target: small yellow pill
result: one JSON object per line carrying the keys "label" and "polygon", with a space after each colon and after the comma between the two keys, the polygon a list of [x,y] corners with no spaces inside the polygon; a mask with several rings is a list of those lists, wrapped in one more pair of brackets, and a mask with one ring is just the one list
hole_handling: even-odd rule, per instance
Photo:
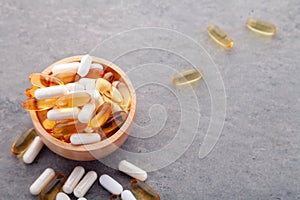
{"label": "small yellow pill", "polygon": [[211,38],[216,42],[225,48],[232,48],[232,47],[234,43],[232,39],[231,39],[229,35],[216,25],[211,25],[211,24],[207,26],[207,31]]}
{"label": "small yellow pill", "polygon": [[190,69],[185,71],[184,71],[177,74],[173,75],[172,80],[173,84],[178,86],[182,85],[189,84],[198,80],[201,78],[202,78],[202,73],[195,69]]}
{"label": "small yellow pill", "polygon": [[269,35],[271,36],[276,34],[277,29],[275,25],[269,22],[258,19],[251,18],[246,21],[246,26],[251,30],[258,33],[265,35]]}
{"label": "small yellow pill", "polygon": [[29,81],[34,85],[40,87],[48,87],[58,85],[64,85],[64,83],[62,81],[55,77],[50,76],[45,74],[39,73],[34,73],[29,76]]}

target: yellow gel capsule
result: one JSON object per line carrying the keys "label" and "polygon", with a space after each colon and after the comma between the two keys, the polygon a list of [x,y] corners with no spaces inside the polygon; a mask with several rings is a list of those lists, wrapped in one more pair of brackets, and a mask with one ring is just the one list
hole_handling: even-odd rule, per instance
{"label": "yellow gel capsule", "polygon": [[96,82],[96,89],[102,94],[108,94],[111,89],[112,86],[110,82],[109,83],[106,79],[100,78],[98,78]]}
{"label": "yellow gel capsule", "polygon": [[65,121],[61,121],[56,124],[55,125],[53,128],[53,136],[57,138],[63,137],[65,135],[81,132],[85,131],[84,130],[87,126],[87,124],[80,123],[79,121],[75,120],[63,120]]}
{"label": "yellow gel capsule", "polygon": [[29,81],[34,85],[40,87],[48,87],[58,85],[63,85],[64,83],[60,80],[56,78],[45,74],[39,73],[34,73],[29,76]]}
{"label": "yellow gel capsule", "polygon": [[28,110],[33,110],[37,111],[46,110],[51,108],[54,107],[57,100],[58,99],[45,99],[41,100],[33,99],[28,99],[24,101],[23,100],[22,105],[23,109]]}
{"label": "yellow gel capsule", "polygon": [[52,200],[56,199],[56,195],[63,190],[62,189],[64,183],[66,179],[66,177],[62,174],[56,174],[54,178],[43,188],[40,194],[40,200]]}
{"label": "yellow gel capsule", "polygon": [[26,96],[28,96],[30,98],[34,98],[34,92],[40,87],[34,86],[29,87],[31,88],[26,89]]}
{"label": "yellow gel capsule", "polygon": [[104,72],[103,69],[97,68],[90,68],[89,72],[88,73],[84,78],[88,78],[95,79],[100,78],[102,77]]}
{"label": "yellow gel capsule", "polygon": [[134,195],[135,196],[137,200],[160,200],[160,197],[158,193],[152,188],[144,182],[135,179],[131,181],[131,190]]}
{"label": "yellow gel capsule", "polygon": [[120,105],[124,110],[124,111],[128,111],[129,109],[129,108],[131,101],[131,96],[129,91],[127,87],[124,83],[121,82],[117,84],[116,87],[119,91],[121,94],[123,98],[123,100]]}
{"label": "yellow gel capsule", "polygon": [[269,35],[271,36],[276,34],[277,29],[275,25],[269,22],[258,19],[255,19],[251,18],[246,21],[246,26],[251,30],[258,33],[265,35]]}
{"label": "yellow gel capsule", "polygon": [[60,80],[65,84],[78,81],[80,78],[80,77],[77,73],[77,69],[73,69],[71,70],[66,70],[57,72],[54,74],[52,76],[59,79]]}
{"label": "yellow gel capsule", "polygon": [[92,98],[91,95],[85,92],[77,92],[73,93],[67,94],[61,97],[56,101],[56,105],[61,108],[66,108],[82,106],[90,102]]}
{"label": "yellow gel capsule", "polygon": [[211,38],[219,44],[225,48],[232,48],[232,47],[234,43],[233,41],[227,33],[226,33],[216,25],[211,25],[211,24],[207,26],[207,31]]}
{"label": "yellow gel capsule", "polygon": [[105,135],[106,137],[110,137],[116,130],[116,129],[120,128],[127,118],[127,113],[123,111],[118,111],[120,112],[116,112],[112,117],[107,120],[105,124],[101,127],[102,131]]}
{"label": "yellow gel capsule", "polygon": [[173,84],[178,86],[192,83],[196,81],[197,81],[202,78],[202,75],[198,70],[194,69],[188,69],[190,70],[183,71],[177,74],[173,75],[172,80]]}
{"label": "yellow gel capsule", "polygon": [[52,132],[52,130],[56,124],[56,121],[53,121],[46,118],[46,119],[42,121],[42,125],[46,131],[51,132]]}
{"label": "yellow gel capsule", "polygon": [[105,102],[98,108],[95,115],[91,120],[89,124],[90,127],[93,128],[97,128],[103,125],[107,121],[110,116],[112,112],[112,107],[110,103]]}
{"label": "yellow gel capsule", "polygon": [[12,146],[11,151],[13,154],[18,155],[22,154],[29,146],[37,135],[35,130],[36,129],[32,128],[30,129],[29,129],[20,135],[14,142]]}

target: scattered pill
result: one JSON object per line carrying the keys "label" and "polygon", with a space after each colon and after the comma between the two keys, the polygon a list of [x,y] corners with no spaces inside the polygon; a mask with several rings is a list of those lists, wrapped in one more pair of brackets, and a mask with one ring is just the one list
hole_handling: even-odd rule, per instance
{"label": "scattered pill", "polygon": [[37,136],[36,132],[34,128],[31,128],[21,134],[14,142],[12,145],[11,152],[15,155],[19,155],[23,153],[30,145],[33,141],[36,136]]}
{"label": "scattered pill", "polygon": [[63,85],[64,83],[58,79],[54,77],[45,74],[39,73],[34,73],[29,76],[29,81],[34,85],[40,87],[46,87],[58,85]]}
{"label": "scattered pill", "polygon": [[43,143],[39,136],[36,136],[33,141],[28,148],[24,154],[22,158],[23,158],[24,163],[28,164],[32,163],[42,148],[43,147]]}
{"label": "scattered pill", "polygon": [[118,168],[119,170],[132,177],[141,181],[145,181],[147,178],[147,172],[138,167],[131,163],[125,160],[123,160],[119,163]]}
{"label": "scattered pill", "polygon": [[128,190],[124,190],[121,194],[121,199],[124,200],[136,200],[135,196],[131,193],[132,192]]}
{"label": "scattered pill", "polygon": [[60,64],[53,66],[52,71],[53,74],[57,72],[67,70],[78,69],[79,65],[79,62],[71,62],[73,63]]}
{"label": "scattered pill", "polygon": [[97,178],[97,173],[94,171],[89,171],[79,183],[75,188],[73,193],[77,198],[82,197],[86,194],[91,187],[93,185]]}
{"label": "scattered pill", "polygon": [[75,167],[69,176],[67,180],[63,186],[63,191],[68,194],[71,194],[76,186],[79,182],[81,178],[82,178],[85,172],[85,170],[82,166],[78,166],[76,167]]}
{"label": "scattered pill", "polygon": [[40,111],[49,109],[55,106],[56,100],[58,99],[52,99],[54,98],[48,99],[38,100],[34,98],[32,99],[28,99],[22,102],[22,105],[23,109],[27,110],[31,110]]}
{"label": "scattered pill", "polygon": [[122,193],[123,189],[122,185],[121,185],[115,180],[111,177],[108,175],[104,174],[100,176],[99,181],[102,186],[111,193],[116,195],[120,195]]}
{"label": "scattered pill", "polygon": [[78,116],[78,120],[82,123],[88,123],[92,116],[96,108],[95,103],[92,102],[92,103],[87,104],[83,106],[83,107],[79,113]]}
{"label": "scattered pill", "polygon": [[55,200],[71,200],[69,196],[66,194],[62,192],[58,192],[60,193],[57,193]]}
{"label": "scattered pill", "polygon": [[192,83],[196,81],[197,81],[202,78],[202,74],[196,69],[190,69],[185,71],[184,71],[177,74],[173,75],[172,80],[173,84],[178,86]]}
{"label": "scattered pill", "polygon": [[76,92],[72,93],[66,94],[60,97],[56,102],[57,107],[62,108],[67,108],[74,107],[83,106],[91,101],[92,98],[90,94],[86,92]]}
{"label": "scattered pill", "polygon": [[137,198],[135,199],[152,200],[160,200],[160,196],[159,195],[155,190],[145,183],[145,182],[134,179],[134,180],[131,181],[131,190],[134,195]]}
{"label": "scattered pill", "polygon": [[72,134],[70,140],[73,145],[77,145],[88,144],[99,142],[101,139],[100,135],[97,133],[80,133],[76,134]]}
{"label": "scattered pill", "polygon": [[55,175],[55,171],[53,169],[49,168],[46,168],[43,173],[38,177],[30,187],[30,193],[33,195],[38,195],[45,186],[53,179]]}
{"label": "scattered pill", "polygon": [[51,98],[55,98],[60,96],[68,92],[67,87],[59,85],[61,86],[54,86],[43,88],[37,89],[34,94],[35,98],[39,100]]}
{"label": "scattered pill", "polygon": [[91,56],[87,55],[84,55],[81,59],[77,73],[82,77],[86,76],[88,73],[91,66],[92,60]]}
{"label": "scattered pill", "polygon": [[275,34],[277,31],[277,29],[275,25],[269,22],[258,19],[255,19],[251,18],[246,21],[246,26],[251,30],[258,33],[265,35],[271,35],[269,36],[275,35]]}
{"label": "scattered pill", "polygon": [[66,179],[66,177],[62,174],[56,174],[52,180],[43,188],[39,196],[40,196],[40,200],[54,200],[59,192],[60,192],[64,183]]}
{"label": "scattered pill", "polygon": [[232,47],[234,43],[233,41],[227,33],[226,33],[220,28],[216,25],[208,25],[207,27],[207,31],[209,35],[210,35],[213,40],[225,48],[232,48]]}
{"label": "scattered pill", "polygon": [[47,117],[50,120],[58,120],[73,119],[77,119],[80,109],[76,107],[72,107],[74,108],[67,108],[53,109],[49,111],[48,110]]}

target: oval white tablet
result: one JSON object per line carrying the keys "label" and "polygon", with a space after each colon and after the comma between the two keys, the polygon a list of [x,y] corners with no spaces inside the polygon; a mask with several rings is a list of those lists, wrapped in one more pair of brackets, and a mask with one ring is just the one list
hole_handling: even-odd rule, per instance
{"label": "oval white tablet", "polygon": [[80,180],[83,176],[85,172],[85,170],[82,166],[78,166],[74,168],[72,172],[69,176],[62,188],[65,193],[70,194],[71,194],[76,186],[79,182]]}
{"label": "oval white tablet", "polygon": [[30,187],[30,193],[33,195],[38,195],[45,186],[53,179],[55,175],[55,171],[51,168],[46,168],[43,173],[38,177]]}
{"label": "oval white tablet", "polygon": [[60,96],[68,92],[68,89],[63,85],[57,85],[59,86],[54,86],[42,88],[37,89],[34,93],[35,98],[39,100],[51,98],[55,98]]}
{"label": "oval white tablet", "polygon": [[72,134],[70,138],[71,144],[76,145],[89,144],[97,142],[99,142],[101,139],[100,135],[97,133],[79,133],[77,134]]}
{"label": "oval white tablet", "polygon": [[24,163],[28,164],[32,163],[38,154],[41,150],[44,144],[43,143],[39,136],[36,136],[33,141],[30,145],[29,147],[24,154],[22,158],[24,162]]}
{"label": "oval white tablet", "polygon": [[136,200],[136,199],[132,193],[132,192],[128,190],[124,190],[121,194],[121,199],[124,200]]}
{"label": "oval white tablet", "polygon": [[122,193],[123,189],[122,185],[118,183],[118,182],[108,175],[106,174],[104,174],[100,176],[99,181],[102,186],[111,193],[116,195],[120,195]]}
{"label": "oval white tablet", "polygon": [[54,121],[68,119],[77,119],[80,109],[76,107],[72,107],[74,108],[67,108],[53,109],[47,112],[47,118]]}
{"label": "oval white tablet", "polygon": [[79,113],[78,115],[78,119],[81,123],[85,123],[89,122],[89,121],[91,118],[96,108],[95,103],[93,102],[91,103],[89,103],[83,106],[83,107]]}
{"label": "oval white tablet", "polygon": [[128,175],[139,180],[144,181],[147,179],[147,172],[138,167],[131,163],[125,160],[123,160],[119,163],[118,168],[119,170]]}
{"label": "oval white tablet", "polygon": [[91,187],[96,180],[97,178],[97,173],[94,171],[89,171],[85,176],[79,183],[74,190],[74,194],[77,198],[82,197],[84,196]]}
{"label": "oval white tablet", "polygon": [[84,55],[81,60],[78,68],[77,74],[78,74],[82,77],[86,76],[88,73],[91,66],[92,60],[91,56],[87,54],[88,55]]}
{"label": "oval white tablet", "polygon": [[56,196],[56,200],[71,200],[69,196],[66,194],[62,192],[59,192]]}
{"label": "oval white tablet", "polygon": [[53,74],[57,72],[67,70],[78,69],[79,65],[79,62],[71,62],[73,63],[60,64],[53,66],[52,71]]}

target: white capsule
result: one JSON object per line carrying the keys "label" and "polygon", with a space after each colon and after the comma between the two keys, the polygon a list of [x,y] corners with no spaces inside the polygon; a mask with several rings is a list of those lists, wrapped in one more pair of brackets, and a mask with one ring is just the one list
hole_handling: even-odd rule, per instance
{"label": "white capsule", "polygon": [[97,79],[86,78],[82,78],[77,82],[84,86],[85,90],[87,88],[85,87],[89,84],[93,84],[94,82],[94,85]]}
{"label": "white capsule", "polygon": [[104,69],[103,65],[102,65],[98,63],[93,63],[91,66],[91,68],[96,68],[104,70],[102,69]]}
{"label": "white capsule", "polygon": [[79,183],[74,190],[74,194],[77,198],[82,197],[84,196],[91,187],[96,180],[97,178],[97,173],[94,171],[89,171],[85,176]]}
{"label": "white capsule", "polygon": [[119,163],[118,168],[119,170],[128,175],[139,180],[144,181],[147,179],[147,172],[136,166],[129,162],[125,160],[123,160]]}
{"label": "white capsule", "polygon": [[44,144],[43,143],[39,136],[36,136],[33,141],[30,145],[26,152],[24,154],[22,158],[24,162],[24,163],[28,164],[32,163],[38,154],[41,150]]}
{"label": "white capsule", "polygon": [[122,185],[121,185],[115,180],[113,178],[106,174],[104,174],[100,176],[99,181],[102,186],[111,193],[116,195],[120,195],[122,193],[123,189]]}
{"label": "white capsule", "polygon": [[83,176],[85,172],[85,170],[82,166],[78,166],[74,168],[72,172],[69,176],[62,188],[65,193],[70,194],[71,194],[76,186],[79,182],[80,180]]}
{"label": "white capsule", "polygon": [[99,90],[85,90],[85,92],[89,93],[95,101],[96,100],[97,100],[101,97],[99,92],[97,91]]}
{"label": "white capsule", "polygon": [[99,142],[101,139],[100,135],[97,133],[79,133],[77,134],[72,134],[70,138],[71,144],[76,145],[89,144],[97,142]]}
{"label": "white capsule", "polygon": [[96,81],[92,81],[88,83],[87,83],[85,87],[86,90],[95,90],[96,89],[95,82]]}
{"label": "white capsule", "polygon": [[69,92],[77,91],[81,91],[85,89],[84,86],[79,83],[69,83],[65,85],[67,88]]}
{"label": "white capsule", "polygon": [[79,200],[88,200],[86,198],[82,197],[80,198],[77,199]]}
{"label": "white capsule", "polygon": [[89,122],[89,121],[91,118],[96,108],[95,103],[93,102],[91,103],[89,103],[83,106],[83,107],[79,113],[78,115],[78,119],[81,123],[85,123]]}
{"label": "white capsule", "polygon": [[121,199],[124,200],[136,200],[136,199],[132,193],[132,192],[128,190],[124,190],[121,194]]}
{"label": "white capsule", "polygon": [[56,200],[71,200],[69,196],[66,194],[62,192],[59,192],[56,196]]}
{"label": "white capsule", "polygon": [[35,98],[39,100],[43,99],[54,98],[58,97],[68,92],[68,90],[65,86],[61,85],[57,85],[59,86],[54,86],[42,88],[37,89],[34,93]]}
{"label": "white capsule", "polygon": [[45,186],[53,179],[55,175],[55,171],[53,169],[49,168],[46,168],[43,173],[38,177],[30,187],[30,193],[33,195],[38,195]]}
{"label": "white capsule", "polygon": [[78,69],[79,65],[79,62],[71,62],[73,63],[60,64],[53,66],[52,71],[53,74],[57,72],[67,70]]}
{"label": "white capsule", "polygon": [[50,120],[56,121],[59,120],[72,119],[76,119],[78,118],[78,114],[80,110],[79,108],[75,107],[71,108],[67,108],[53,109],[47,112],[47,118]]}
{"label": "white capsule", "polygon": [[92,60],[91,55],[90,57],[87,53],[87,55],[84,55],[81,60],[78,68],[77,74],[78,74],[82,77],[86,76],[88,73],[91,66]]}

